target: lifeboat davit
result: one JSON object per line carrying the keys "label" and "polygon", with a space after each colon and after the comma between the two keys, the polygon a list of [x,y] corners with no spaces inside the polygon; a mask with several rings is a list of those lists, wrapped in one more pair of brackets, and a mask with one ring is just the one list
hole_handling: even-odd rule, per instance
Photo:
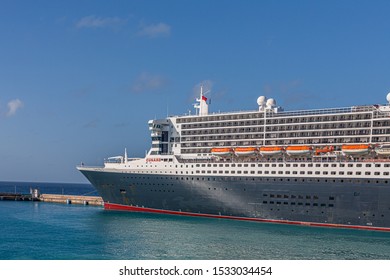
{"label": "lifeboat davit", "polygon": [[238,147],[234,149],[235,154],[238,156],[251,156],[257,154],[258,150],[256,147]]}
{"label": "lifeboat davit", "polygon": [[380,146],[379,146],[375,148],[375,152],[379,155],[390,155],[390,145],[382,145]]}
{"label": "lifeboat davit", "polygon": [[216,156],[229,156],[233,154],[233,149],[231,148],[212,148],[211,151],[212,154]]}
{"label": "lifeboat davit", "polygon": [[312,149],[310,146],[290,146],[286,148],[286,153],[291,156],[300,156],[310,154]]}
{"label": "lifeboat davit", "polygon": [[334,151],[334,147],[332,146],[327,146],[320,148],[316,148],[315,151],[315,155],[317,155],[329,153]]}
{"label": "lifeboat davit", "polygon": [[259,151],[262,156],[274,156],[282,154],[283,150],[283,147],[275,146],[262,146],[264,147],[260,147]]}
{"label": "lifeboat davit", "polygon": [[342,152],[347,155],[360,155],[367,154],[369,151],[369,145],[367,144],[359,144],[355,145],[343,145],[342,148]]}

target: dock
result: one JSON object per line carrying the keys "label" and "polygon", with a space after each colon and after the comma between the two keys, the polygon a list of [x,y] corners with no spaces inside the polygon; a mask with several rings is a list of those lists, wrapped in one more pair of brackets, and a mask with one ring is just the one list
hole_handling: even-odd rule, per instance
{"label": "dock", "polygon": [[22,201],[39,201],[39,199],[35,197],[34,197],[30,194],[11,193],[0,193],[0,200],[5,200]]}
{"label": "dock", "polygon": [[30,194],[12,193],[0,193],[0,200],[17,201],[29,201],[48,202],[70,204],[79,204],[86,205],[103,206],[104,204],[103,199],[99,196],[80,195],[48,194],[41,194],[38,189],[31,189]]}
{"label": "dock", "polygon": [[48,194],[40,194],[39,197],[39,201],[46,202],[62,203],[69,204],[77,204],[88,205],[103,206],[103,200],[101,197],[97,196],[90,196],[74,195],[70,195]]}

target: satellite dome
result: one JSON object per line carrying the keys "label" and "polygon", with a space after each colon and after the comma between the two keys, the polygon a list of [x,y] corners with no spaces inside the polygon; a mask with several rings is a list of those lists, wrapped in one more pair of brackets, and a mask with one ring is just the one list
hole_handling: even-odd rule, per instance
{"label": "satellite dome", "polygon": [[265,104],[266,97],[264,96],[260,96],[259,98],[258,96],[257,103],[260,107],[261,106]]}
{"label": "satellite dome", "polygon": [[267,100],[266,105],[268,107],[272,107],[276,106],[276,101],[272,98],[271,98]]}
{"label": "satellite dome", "polygon": [[390,91],[387,95],[386,100],[387,98],[388,103],[390,103]]}

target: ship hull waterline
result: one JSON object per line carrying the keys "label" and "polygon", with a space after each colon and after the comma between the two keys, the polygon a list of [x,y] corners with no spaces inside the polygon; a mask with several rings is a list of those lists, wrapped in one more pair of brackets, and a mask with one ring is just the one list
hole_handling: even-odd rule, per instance
{"label": "ship hull waterline", "polygon": [[390,228],[386,228],[367,226],[350,225],[336,224],[330,224],[309,222],[282,220],[265,219],[257,218],[241,217],[229,216],[217,215],[194,213],[184,212],[165,210],[131,206],[125,205],[108,203],[104,203],[104,209],[108,211],[120,211],[131,212],[148,213],[168,215],[186,216],[193,217],[213,218],[218,219],[222,219],[235,220],[257,222],[269,223],[291,225],[321,227],[348,229],[362,230],[379,231],[390,232]]}
{"label": "ship hull waterline", "polygon": [[342,178],[343,184],[324,182],[328,179],[314,179],[309,183],[307,178],[283,178],[263,178],[235,178],[224,181],[224,179],[210,176],[164,176],[152,174],[130,174],[85,170],[80,170],[95,187],[103,198],[105,210],[113,210],[164,214],[186,216],[216,218],[284,224],[381,231],[390,232],[390,210],[387,203],[390,199],[390,189],[379,181],[368,184],[361,179],[359,184],[354,179],[347,180]]}

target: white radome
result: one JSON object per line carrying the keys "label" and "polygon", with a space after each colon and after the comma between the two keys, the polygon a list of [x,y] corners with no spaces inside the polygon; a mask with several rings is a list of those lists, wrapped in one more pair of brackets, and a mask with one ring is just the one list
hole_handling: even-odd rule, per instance
{"label": "white radome", "polygon": [[264,96],[260,96],[259,98],[258,96],[257,103],[260,107],[261,106],[265,104],[266,97]]}
{"label": "white radome", "polygon": [[267,100],[266,105],[268,107],[272,107],[276,106],[276,101],[272,98],[271,98]]}
{"label": "white radome", "polygon": [[386,100],[387,98],[388,103],[390,103],[390,91],[387,95]]}

